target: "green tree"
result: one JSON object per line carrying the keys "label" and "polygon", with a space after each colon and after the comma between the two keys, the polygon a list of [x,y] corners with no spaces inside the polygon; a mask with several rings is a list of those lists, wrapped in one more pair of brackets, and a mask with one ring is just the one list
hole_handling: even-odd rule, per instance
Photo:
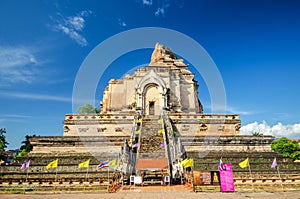
{"label": "green tree", "polygon": [[291,158],[294,160],[300,160],[300,150],[299,150],[297,151],[296,151],[291,154]]}
{"label": "green tree", "polygon": [[98,113],[100,112],[99,109],[90,104],[86,104],[77,108],[77,112],[81,114],[87,114],[94,113]]}
{"label": "green tree", "polygon": [[273,150],[282,154],[285,156],[292,158],[294,160],[298,158],[299,158],[300,154],[299,152],[300,150],[299,145],[296,140],[291,140],[285,137],[283,137],[273,142],[271,145],[272,150]]}
{"label": "green tree", "polygon": [[15,158],[21,157],[27,154],[28,152],[27,153],[25,149],[22,150],[22,151],[15,156]]}
{"label": "green tree", "polygon": [[6,131],[6,129],[5,128],[1,128],[0,131],[0,152],[5,150],[6,146],[7,148],[8,142],[6,140],[6,135],[5,137]]}
{"label": "green tree", "polygon": [[259,137],[263,136],[263,134],[259,132],[254,131],[253,133],[252,131],[252,136]]}
{"label": "green tree", "polygon": [[29,138],[34,137],[37,135],[30,136],[28,135],[25,136],[25,141],[22,141],[22,144],[20,148],[21,152],[23,150],[25,150],[26,154],[27,153],[31,151],[33,147],[30,142],[29,139]]}

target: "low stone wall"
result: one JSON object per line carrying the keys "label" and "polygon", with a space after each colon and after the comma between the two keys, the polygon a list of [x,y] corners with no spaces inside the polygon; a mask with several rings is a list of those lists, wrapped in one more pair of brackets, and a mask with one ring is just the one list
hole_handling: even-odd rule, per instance
{"label": "low stone wall", "polygon": [[172,122],[173,128],[175,130],[182,136],[207,136],[220,135],[224,136],[225,135],[239,135],[240,132],[241,122],[239,119],[237,114],[181,114],[168,114]]}
{"label": "low stone wall", "polygon": [[178,138],[184,149],[188,152],[193,152],[206,153],[210,151],[218,151],[223,152],[221,151],[244,152],[270,152],[272,151],[270,146],[274,139],[274,137],[270,136],[255,137],[253,136],[219,136],[221,137],[215,136],[181,136]]}
{"label": "low stone wall", "polygon": [[134,119],[134,114],[66,114],[64,122],[64,136],[130,136],[132,130]]}
{"label": "low stone wall", "polygon": [[123,145],[126,139],[129,140],[131,136],[36,136],[38,137],[33,137],[29,139],[30,142],[33,146],[33,150],[29,153],[32,154],[38,153],[40,154],[44,153],[49,155],[50,154],[54,154],[67,153],[71,154],[86,153],[91,153],[95,154],[104,153],[118,153]]}

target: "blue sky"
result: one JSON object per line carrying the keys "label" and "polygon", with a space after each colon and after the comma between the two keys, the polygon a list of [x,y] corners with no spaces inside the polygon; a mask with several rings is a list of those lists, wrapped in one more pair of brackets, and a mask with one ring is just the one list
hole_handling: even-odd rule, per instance
{"label": "blue sky", "polygon": [[[78,70],[86,57],[97,45],[111,36],[126,30],[142,27],[162,27],[182,32],[195,40],[204,47],[216,64],[223,78],[227,97],[227,113],[239,113],[243,127],[241,133],[246,134],[255,130],[278,137],[284,135],[291,137],[300,137],[299,107],[300,97],[299,89],[300,81],[299,75],[300,71],[300,2],[296,0],[292,1],[286,0],[237,0],[233,1],[211,0],[156,0],[66,1],[27,0],[29,1],[1,0],[0,8],[0,128],[6,128],[10,148],[18,148],[26,135],[63,135],[63,124],[64,114],[72,112],[72,104],[71,100],[74,81]],[[119,78],[132,68],[149,62],[152,50],[148,49],[129,53],[121,57],[110,66],[99,84],[96,97],[97,103],[102,99],[101,92],[110,78]],[[210,112],[209,94],[200,74],[195,75],[200,84],[199,95],[206,113]],[[98,66],[101,67],[101,59]]]}

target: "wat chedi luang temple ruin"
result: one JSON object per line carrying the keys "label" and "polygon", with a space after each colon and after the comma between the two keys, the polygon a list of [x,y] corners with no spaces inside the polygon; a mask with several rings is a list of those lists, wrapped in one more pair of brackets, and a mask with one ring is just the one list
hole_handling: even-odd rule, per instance
{"label": "wat chedi luang temple ruin", "polygon": [[[77,136],[79,130],[79,134],[85,135],[98,136],[100,132],[113,136],[116,135],[131,136],[132,124],[132,119],[137,113],[141,113],[145,117],[153,117],[165,114],[172,123],[173,128],[176,128],[179,134],[183,136],[218,135],[239,135],[240,121],[237,114],[205,114],[201,103],[198,98],[198,83],[194,78],[194,74],[190,71],[182,59],[178,59],[176,55],[169,49],[157,43],[153,52],[149,65],[138,69],[132,75],[126,74],[124,79],[111,79],[104,91],[101,103],[101,114],[94,116],[96,121],[94,126],[90,123],[85,126],[83,117],[74,116],[74,114],[67,114],[64,127],[65,136]],[[107,121],[108,117],[115,122],[110,127]],[[80,124],[76,121],[82,121]]]}
{"label": "wat chedi luang temple ruin", "polygon": [[[126,74],[123,79],[111,79],[104,91],[99,114],[66,114],[63,123],[64,136],[37,136],[30,139],[33,149],[29,154],[17,159],[10,167],[1,167],[1,183],[29,183],[33,184],[58,183],[81,184],[88,180],[90,186],[112,180],[107,174],[112,176],[118,171],[121,175],[124,183],[130,183],[130,175],[143,175],[145,184],[159,184],[163,176],[170,176],[170,183],[178,181],[174,178],[180,178],[182,184],[183,170],[176,176],[175,165],[187,157],[194,158],[193,170],[218,170],[218,160],[222,155],[224,162],[231,162],[236,187],[242,187],[254,181],[271,185],[284,179],[287,187],[300,181],[296,174],[300,172],[300,166],[294,163],[290,159],[272,151],[270,145],[275,138],[271,136],[240,136],[241,123],[238,114],[214,114],[204,113],[202,105],[198,95],[201,99],[201,91],[193,73],[189,69],[183,59],[179,59],[170,49],[160,44],[156,44],[149,64],[136,70],[131,74]],[[115,170],[96,170],[99,162],[116,158],[120,163]],[[237,164],[247,157],[251,160],[252,176],[249,176],[247,169],[241,169]],[[276,171],[269,168],[275,156],[281,165],[282,179],[278,179]],[[59,165],[55,171],[46,170],[44,165],[56,159],[59,161]],[[31,166],[27,176],[25,171],[20,171],[20,164],[28,160],[31,159]],[[78,168],[78,164],[87,160],[90,159],[88,177],[85,170]]]}

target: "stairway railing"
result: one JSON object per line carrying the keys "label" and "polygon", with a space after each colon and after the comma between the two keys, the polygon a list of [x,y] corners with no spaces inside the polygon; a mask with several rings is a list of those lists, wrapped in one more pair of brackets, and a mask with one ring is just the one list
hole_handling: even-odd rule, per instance
{"label": "stairway railing", "polygon": [[127,175],[132,175],[130,174],[135,173],[136,163],[137,153],[135,149],[133,147],[133,142],[134,144],[135,140],[138,140],[140,136],[138,135],[137,137],[136,130],[137,132],[138,128],[141,128],[141,124],[140,127],[137,125],[137,121],[139,118],[139,116],[136,116],[134,119],[132,126],[130,141],[130,146],[126,146],[126,144],[124,144],[124,148],[122,152],[122,156],[121,160],[122,166],[122,172],[123,172]]}
{"label": "stairway railing", "polygon": [[139,130],[139,134],[137,134],[138,136],[138,143],[137,141],[138,145],[136,153],[135,163],[134,167],[136,172],[136,166],[138,165],[136,165],[138,157],[139,157],[140,148],[141,144],[141,140],[142,128],[143,118],[141,115],[141,119],[142,119],[139,126],[139,129],[136,129],[136,131]]}
{"label": "stairway railing", "polygon": [[168,116],[164,112],[163,117],[163,119],[166,131],[168,138],[168,144],[170,151],[170,158],[171,162],[175,162],[175,161],[178,157],[178,150],[176,146],[176,142],[174,137],[172,125]]}

